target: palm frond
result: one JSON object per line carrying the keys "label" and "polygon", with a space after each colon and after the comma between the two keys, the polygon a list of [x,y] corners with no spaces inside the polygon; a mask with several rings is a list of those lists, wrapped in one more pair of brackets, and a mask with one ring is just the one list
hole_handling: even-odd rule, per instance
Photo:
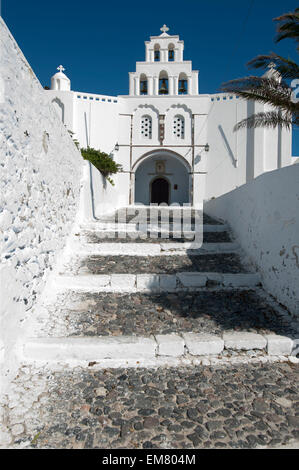
{"label": "palm frond", "polygon": [[290,59],[287,59],[275,53],[272,53],[268,55],[260,55],[248,62],[247,66],[250,68],[254,68],[256,69],[260,68],[264,69],[268,68],[273,64],[277,73],[284,79],[294,79],[299,78],[299,65]]}
{"label": "palm frond", "polygon": [[267,112],[263,112],[257,113],[247,118],[242,120],[234,126],[234,132],[244,128],[260,128],[258,127],[275,128],[280,126],[289,130],[293,124],[292,115],[288,114],[282,115],[280,111],[271,111]]}
{"label": "palm frond", "polygon": [[244,78],[233,80],[223,84],[221,88],[221,91],[238,95],[247,100],[252,100],[257,101],[263,104],[268,104],[272,106],[280,108],[286,112],[289,112],[299,114],[299,104],[292,101],[292,91],[284,81],[280,82],[272,78],[250,76]]}
{"label": "palm frond", "polygon": [[[277,28],[277,34],[276,41],[277,43],[284,39],[288,38],[293,39],[299,44],[299,8],[296,8],[294,12],[287,13],[280,16],[273,20],[280,23]],[[298,44],[297,49],[299,48]]]}

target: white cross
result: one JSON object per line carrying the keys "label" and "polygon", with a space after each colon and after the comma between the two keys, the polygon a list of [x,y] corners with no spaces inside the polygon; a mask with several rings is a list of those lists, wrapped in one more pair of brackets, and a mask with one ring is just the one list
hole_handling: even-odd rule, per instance
{"label": "white cross", "polygon": [[61,64],[58,68],[57,66],[57,71],[58,69],[60,73],[61,72],[65,71],[65,69]]}
{"label": "white cross", "polygon": [[164,33],[165,33],[170,30],[169,29],[165,24],[164,24],[162,28],[159,29]]}

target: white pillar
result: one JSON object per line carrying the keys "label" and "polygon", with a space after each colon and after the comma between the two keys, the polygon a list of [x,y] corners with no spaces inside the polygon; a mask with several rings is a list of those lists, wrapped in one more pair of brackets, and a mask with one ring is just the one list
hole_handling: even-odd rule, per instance
{"label": "white pillar", "polygon": [[153,77],[151,76],[146,77],[148,78],[148,95],[152,95],[154,94],[153,90],[154,86],[153,88],[154,83],[153,82]]}
{"label": "white pillar", "polygon": [[181,45],[180,48],[178,52],[179,52],[178,57],[178,61],[181,62],[183,61],[183,49]]}
{"label": "white pillar", "polygon": [[193,75],[193,79],[194,93],[196,95],[198,95],[198,73],[194,73]]}
{"label": "white pillar", "polygon": [[178,83],[179,79],[178,81],[178,76],[175,76],[174,79],[174,94],[177,95],[178,95]]}
{"label": "white pillar", "polygon": [[136,96],[140,95],[140,90],[139,77],[135,77],[134,79],[135,83],[135,94]]}
{"label": "white pillar", "polygon": [[134,88],[135,84],[134,83],[134,79],[132,75],[130,73],[129,88],[130,89],[129,92],[131,96],[134,95]]}
{"label": "white pillar", "polygon": [[155,76],[154,79],[154,95],[158,95],[159,87],[159,80],[157,76]]}
{"label": "white pillar", "polygon": [[149,49],[149,62],[154,62],[154,52],[152,48],[150,51]]}
{"label": "white pillar", "polygon": [[189,95],[193,94],[192,91],[192,77],[190,76],[188,76],[188,93]]}
{"label": "white pillar", "polygon": [[160,61],[163,62],[167,62],[168,60],[167,53],[168,51],[164,49],[163,48],[160,52]]}
{"label": "white pillar", "polygon": [[174,78],[173,76],[169,76],[169,95],[174,95]]}

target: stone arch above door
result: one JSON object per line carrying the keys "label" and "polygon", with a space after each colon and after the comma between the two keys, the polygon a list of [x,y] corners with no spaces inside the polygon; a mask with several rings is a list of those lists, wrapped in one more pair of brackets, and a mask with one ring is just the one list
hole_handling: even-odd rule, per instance
{"label": "stone arch above door", "polygon": [[191,182],[192,176],[189,163],[181,156],[170,151],[162,150],[159,151],[149,152],[138,159],[133,167],[134,173],[134,202],[148,205],[153,202],[152,197],[152,182],[159,179],[165,179],[169,185],[169,194],[168,201],[161,201],[171,204],[176,203],[178,204],[191,203]]}

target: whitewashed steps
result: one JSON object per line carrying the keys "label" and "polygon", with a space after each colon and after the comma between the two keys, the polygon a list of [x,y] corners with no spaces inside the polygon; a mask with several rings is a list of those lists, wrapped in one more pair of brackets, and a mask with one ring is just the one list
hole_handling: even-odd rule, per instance
{"label": "whitewashed steps", "polygon": [[[117,337],[43,338],[36,338],[28,339],[22,347],[22,353],[24,361],[69,363],[76,362],[90,362],[104,365],[106,360],[134,360],[138,363],[147,360],[154,360],[160,357],[169,357],[174,358],[190,356],[201,358],[205,356],[219,356],[225,349],[239,352],[254,349],[266,352],[270,355],[279,356],[288,356],[292,353],[293,341],[289,338],[281,336],[265,335],[243,332],[236,332],[228,335],[217,336],[210,334],[204,334],[184,333],[180,335],[158,335],[150,337],[122,336]],[[275,341],[275,349],[273,349],[273,341]]]}
{"label": "whitewashed steps", "polygon": [[240,248],[238,244],[234,242],[222,243],[208,243],[204,244],[196,243],[163,243],[163,240],[159,243],[107,243],[94,244],[96,243],[87,243],[84,241],[74,240],[72,244],[72,251],[78,256],[94,256],[98,255],[102,256],[111,255],[153,256],[161,255],[166,256],[176,254],[186,254],[186,252],[192,252],[192,254],[205,254],[228,253],[236,253]]}
{"label": "whitewashed steps", "polygon": [[204,288],[208,286],[212,283],[214,287],[221,288],[252,288],[258,286],[261,282],[260,275],[256,273],[243,273],[241,274],[197,272],[181,272],[183,273],[171,274],[107,274],[68,276],[63,275],[57,278],[57,282],[60,290],[69,290],[79,292],[173,292],[185,290],[190,291]]}
{"label": "whitewashed steps", "polygon": [[[215,328],[211,328],[211,334],[188,332],[179,328],[170,330],[172,334],[156,334],[157,328],[148,333],[144,326],[136,333],[136,319],[134,316],[133,329],[128,329],[128,313],[123,307],[124,301],[117,305],[114,314],[116,323],[111,329],[97,325],[106,321],[103,317],[110,318],[110,309],[101,311],[96,303],[94,309],[84,308],[84,303],[93,302],[92,296],[109,294],[126,295],[131,299],[134,294],[143,296],[164,295],[184,296],[178,307],[184,309],[185,297],[189,293],[196,292],[195,296],[203,295],[206,303],[207,292],[214,296],[216,292],[239,292],[246,297],[246,291],[254,292],[256,288],[262,284],[259,273],[243,272],[240,265],[234,265],[231,273],[221,264],[216,266],[215,273],[203,268],[201,272],[175,269],[169,275],[164,271],[146,272],[147,260],[143,267],[143,272],[131,269],[128,260],[122,265],[128,267],[121,272],[105,270],[109,263],[108,257],[115,257],[116,263],[119,256],[128,256],[140,263],[142,257],[159,257],[172,259],[174,268],[181,264],[174,257],[198,255],[204,257],[210,254],[224,258],[232,254],[232,258],[240,253],[240,249],[237,243],[224,241],[223,232],[230,233],[227,225],[207,217],[203,217],[202,233],[219,233],[222,237],[222,241],[197,244],[166,241],[145,242],[133,243],[135,241],[95,243],[90,242],[90,234],[94,236],[112,234],[115,227],[113,215],[102,220],[84,225],[68,247],[73,255],[68,266],[78,263],[79,269],[72,271],[78,275],[73,275],[66,268],[55,280],[57,294],[79,300],[82,295],[83,310],[76,310],[66,304],[62,307],[61,318],[62,324],[56,329],[43,330],[46,337],[29,338],[21,346],[21,353],[26,361],[46,361],[72,364],[81,363],[98,363],[104,365],[111,361],[117,366],[132,364],[158,365],[160,360],[168,359],[183,360],[192,364],[192,357],[200,361],[203,356],[217,356],[221,358],[224,349],[243,351],[254,349],[264,354],[291,354],[293,343],[286,336],[279,340],[277,335],[263,335],[247,332],[231,332],[231,337],[220,334],[212,334]],[[95,262],[104,265],[102,274],[92,274],[89,266],[83,265],[81,260],[99,257]],[[140,226],[128,220],[119,228],[132,235],[141,235]],[[124,311],[124,317],[129,336],[125,331],[119,332],[119,307]],[[164,227],[160,223],[154,227],[158,236],[162,234]],[[222,310],[224,306],[213,298],[212,303],[218,314],[218,305]],[[159,314],[161,308],[159,299],[153,309]],[[88,323],[80,319],[80,315],[89,317]],[[155,266],[152,259],[149,266]],[[232,310],[229,303],[228,313]],[[189,235],[194,234],[190,229]],[[103,305],[103,300],[98,301]]]}

